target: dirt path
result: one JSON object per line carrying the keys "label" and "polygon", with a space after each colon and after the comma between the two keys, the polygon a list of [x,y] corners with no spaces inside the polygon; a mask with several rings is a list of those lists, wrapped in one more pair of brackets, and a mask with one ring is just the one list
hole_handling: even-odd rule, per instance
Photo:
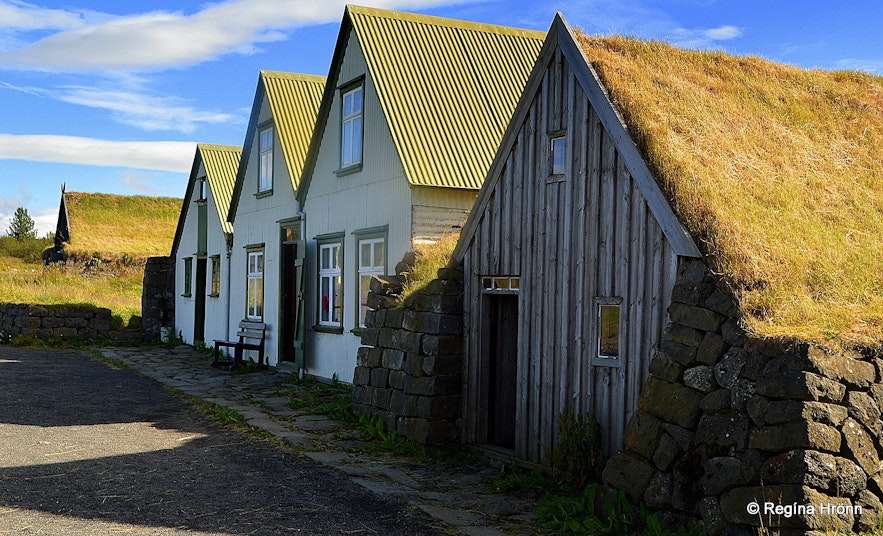
{"label": "dirt path", "polygon": [[399,503],[378,498],[341,475],[310,460],[223,429],[193,414],[189,407],[155,383],[128,371],[115,369],[76,352],[39,351],[0,347],[0,534],[376,534],[443,534]]}

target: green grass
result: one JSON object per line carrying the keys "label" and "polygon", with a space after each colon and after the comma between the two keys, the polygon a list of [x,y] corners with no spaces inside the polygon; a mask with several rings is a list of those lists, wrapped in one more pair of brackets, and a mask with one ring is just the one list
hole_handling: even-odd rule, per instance
{"label": "green grass", "polygon": [[70,224],[70,240],[66,248],[69,257],[75,259],[88,259],[97,254],[100,258],[117,261],[169,254],[181,209],[182,200],[176,198],[118,195],[94,193],[66,192],[65,196]]}
{"label": "green grass", "polygon": [[143,270],[137,267],[123,266],[108,266],[98,272],[86,273],[74,268],[63,269],[59,266],[44,267],[40,264],[29,264],[16,257],[0,257],[0,302],[38,304],[44,305],[57,304],[87,304],[111,309],[112,315],[120,317],[123,324],[128,324],[133,316],[141,316],[141,301]]}
{"label": "green grass", "polygon": [[438,269],[445,267],[450,263],[452,254],[459,238],[459,231],[443,237],[436,242],[420,245],[415,248],[416,262],[407,272],[403,291],[399,299],[403,302],[408,297],[423,288],[430,282],[436,278]]}
{"label": "green grass", "polygon": [[679,216],[707,254],[712,265],[735,292],[749,328],[758,335],[805,340],[827,346],[880,345],[883,340],[883,192],[883,77],[858,72],[807,70],[778,64],[756,57],[737,57],[719,52],[681,50],[661,42],[649,42],[628,38],[594,38],[579,34],[578,39]]}

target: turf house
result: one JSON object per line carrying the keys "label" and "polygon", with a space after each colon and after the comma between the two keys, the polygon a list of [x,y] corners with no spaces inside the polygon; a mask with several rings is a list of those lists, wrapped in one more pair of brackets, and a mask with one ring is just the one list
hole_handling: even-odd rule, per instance
{"label": "turf house", "polygon": [[[607,456],[603,482],[657,511],[668,524],[701,522],[707,534],[755,534],[760,523],[786,534],[831,529],[865,530],[877,527],[883,513],[883,353],[883,159],[883,79],[862,73],[808,70],[717,52],[679,50],[666,44],[618,37],[592,38],[573,31],[560,16],[555,19],[453,255],[463,263],[465,307],[463,439],[537,463],[547,463],[547,449],[558,441],[557,416],[568,409],[596,415]],[[748,504],[814,505],[792,515],[751,515]]]}
{"label": "turf house", "polygon": [[225,339],[229,330],[228,326],[230,258],[234,227],[226,220],[242,147],[198,144],[196,150],[171,250],[175,265],[175,332],[185,343],[193,344],[200,340],[210,346],[215,339]]}
{"label": "turf house", "polygon": [[348,6],[344,13],[298,196],[304,219],[307,247],[306,318],[306,371],[317,376],[352,381],[367,305],[368,283],[372,276],[390,274],[401,257],[416,244],[434,241],[460,228],[465,221],[545,36],[540,32],[392,11]]}

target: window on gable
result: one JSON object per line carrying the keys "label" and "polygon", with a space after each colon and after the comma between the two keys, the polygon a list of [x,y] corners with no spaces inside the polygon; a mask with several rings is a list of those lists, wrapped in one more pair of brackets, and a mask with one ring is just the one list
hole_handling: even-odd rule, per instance
{"label": "window on gable", "polygon": [[342,93],[341,104],[341,129],[340,152],[340,167],[344,168],[357,165],[362,162],[363,100],[363,87],[361,84]]}
{"label": "window on gable", "polygon": [[260,250],[250,250],[247,257],[248,261],[247,274],[247,310],[246,315],[249,320],[261,320],[263,317],[263,283],[264,261],[264,253],[261,248]]}
{"label": "window on gable", "polygon": [[552,138],[551,139],[551,149],[550,153],[551,157],[551,176],[560,176],[565,174],[566,164],[566,136],[557,136]]}
{"label": "window on gable", "polygon": [[197,193],[197,201],[206,201],[206,182],[205,178],[201,178],[196,181]]}
{"label": "window on gable", "polygon": [[260,130],[259,135],[259,179],[258,192],[266,192],[272,190],[273,186],[273,159],[274,131],[273,127],[268,127]]}
{"label": "window on gable", "polygon": [[192,269],[193,259],[189,257],[183,259],[184,263],[184,272],[183,291],[182,296],[189,297],[192,295]]}
{"label": "window on gable", "polygon": [[342,327],[342,242],[330,242],[319,245],[319,324],[323,326]]}

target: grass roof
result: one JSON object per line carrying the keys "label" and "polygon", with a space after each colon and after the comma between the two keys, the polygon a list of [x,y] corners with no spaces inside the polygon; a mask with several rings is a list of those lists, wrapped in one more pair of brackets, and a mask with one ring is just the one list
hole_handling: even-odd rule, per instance
{"label": "grass roof", "polygon": [[181,207],[181,199],[163,197],[129,196],[95,193],[65,192],[65,196],[70,228],[70,240],[65,249],[71,257],[91,257],[95,252],[107,259],[118,259],[126,255],[134,259],[167,254],[174,237],[177,222]]}
{"label": "grass roof", "polygon": [[879,347],[883,341],[883,78],[860,72],[809,70],[774,63],[758,57],[737,57],[720,52],[681,50],[667,44],[619,37],[597,38],[576,33],[580,44],[684,224],[737,295],[749,329],[761,336],[793,338],[834,346],[869,345]]}

